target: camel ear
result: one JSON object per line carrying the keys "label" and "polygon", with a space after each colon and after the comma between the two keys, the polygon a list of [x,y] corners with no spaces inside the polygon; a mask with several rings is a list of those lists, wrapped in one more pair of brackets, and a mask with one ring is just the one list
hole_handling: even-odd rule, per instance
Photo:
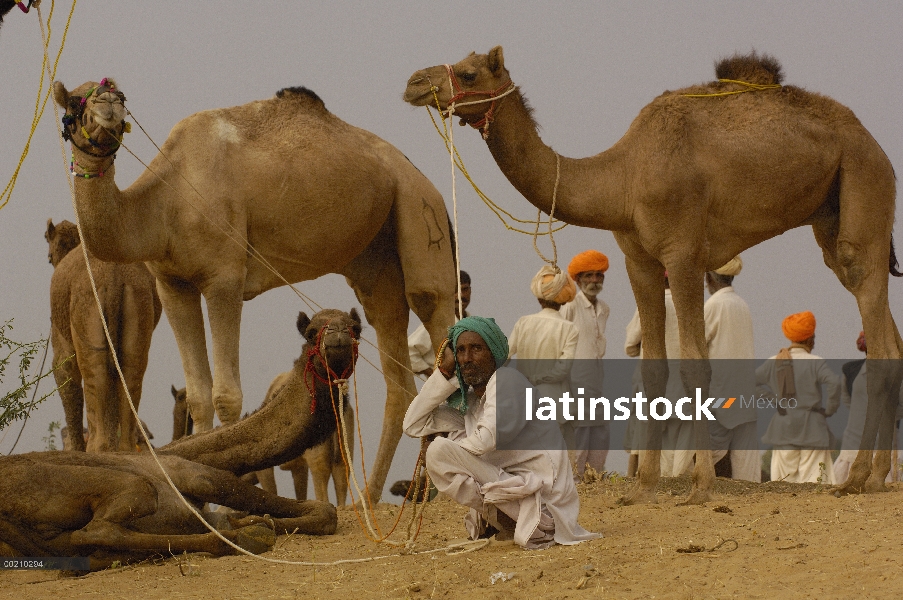
{"label": "camel ear", "polygon": [[177,403],[178,401],[178,392],[174,386],[175,385],[171,385],[171,393],[174,398]]}
{"label": "camel ear", "polygon": [[357,308],[352,307],[349,312],[349,316],[356,322],[360,325],[362,321],[356,309]]}
{"label": "camel ear", "polygon": [[302,311],[300,311],[296,323],[296,327],[301,335],[306,338],[305,332],[307,328],[311,322],[310,318]]}
{"label": "camel ear", "polygon": [[503,68],[504,70],[504,64],[503,51],[501,46],[496,46],[488,53],[488,64],[490,71],[497,76]]}
{"label": "camel ear", "polygon": [[63,83],[59,81],[55,81],[53,87],[53,93],[55,102],[62,108],[67,109],[70,96]]}
{"label": "camel ear", "polygon": [[53,240],[55,236],[56,229],[52,221],[52,219],[48,219],[47,226],[46,234],[45,235],[45,239],[49,242]]}

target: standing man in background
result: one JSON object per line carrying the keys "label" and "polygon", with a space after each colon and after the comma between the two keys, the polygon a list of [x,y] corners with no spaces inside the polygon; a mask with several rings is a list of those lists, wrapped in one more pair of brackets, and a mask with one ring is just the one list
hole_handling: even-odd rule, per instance
{"label": "standing man in background", "polygon": [[[560,312],[563,317],[575,324],[578,334],[575,361],[571,370],[571,391],[580,395],[579,388],[583,388],[582,397],[591,398],[602,397],[604,373],[602,360],[606,351],[605,329],[610,310],[608,304],[598,297],[603,288],[605,273],[609,267],[609,261],[606,255],[595,250],[588,250],[575,256],[568,266],[568,273],[577,284],[578,290],[573,301],[561,307]],[[581,479],[587,464],[600,473],[604,470],[610,443],[610,431],[608,421],[596,423],[576,424],[575,429],[575,444],[576,476]]]}
{"label": "standing man in background", "polygon": [[[734,397],[746,390],[755,390],[754,349],[752,322],[749,306],[733,289],[733,280],[742,270],[742,259],[737,256],[721,268],[705,273],[705,283],[711,297],[704,304],[705,333],[712,373],[709,395],[716,397]],[[708,423],[714,463],[728,455],[731,478],[757,482],[761,482],[761,469],[758,449],[756,408],[751,405],[746,407],[736,402],[728,409],[714,409],[716,420]]]}

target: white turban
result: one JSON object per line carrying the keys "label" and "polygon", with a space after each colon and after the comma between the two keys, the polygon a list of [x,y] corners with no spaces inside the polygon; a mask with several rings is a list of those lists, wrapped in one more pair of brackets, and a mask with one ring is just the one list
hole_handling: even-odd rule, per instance
{"label": "white turban", "polygon": [[533,278],[531,284],[531,292],[539,299],[554,302],[558,304],[565,304],[573,299],[576,294],[576,285],[567,273],[545,264]]}
{"label": "white turban", "polygon": [[739,255],[732,258],[729,262],[718,269],[714,270],[716,274],[727,276],[737,276],[741,271],[743,266],[741,257]]}

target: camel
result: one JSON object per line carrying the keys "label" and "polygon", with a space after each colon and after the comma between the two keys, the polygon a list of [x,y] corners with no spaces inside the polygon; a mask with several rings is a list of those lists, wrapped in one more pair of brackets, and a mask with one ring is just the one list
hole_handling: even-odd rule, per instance
{"label": "camel", "polygon": [[[376,335],[387,391],[382,432],[369,487],[378,501],[400,436],[403,414],[416,392],[405,342],[410,309],[426,326],[436,348],[454,320],[453,298],[456,279],[448,215],[440,193],[400,151],[371,133],[349,125],[330,113],[317,95],[306,88],[284,88],[272,98],[234,107],[200,112],[178,122],[147,170],[128,189],[120,190],[115,181],[115,155],[125,128],[124,96],[112,80],[85,83],[69,93],[61,82],[54,83],[54,100],[65,109],[64,130],[72,145],[76,200],[87,247],[101,259],[117,262],[144,261],[157,280],[158,291],[181,353],[192,417],[199,432],[211,430],[215,413],[223,424],[235,423],[241,415],[242,399],[239,369],[239,327],[243,302],[275,287],[316,278],[327,273],[341,273],[354,290]],[[213,375],[208,361],[200,296],[205,297],[213,346]]]}
{"label": "camel", "polygon": [[[795,227],[811,225],[827,266],[856,298],[867,338],[876,340],[876,377],[870,368],[868,422],[859,455],[839,493],[882,489],[890,464],[887,451],[869,465],[877,433],[881,448],[890,448],[893,408],[903,372],[899,365],[903,344],[888,305],[888,272],[899,277],[891,236],[895,205],[895,180],[890,160],[850,110],[830,98],[781,83],[781,67],[774,58],[753,54],[725,59],[715,66],[719,81],[663,93],[644,108],[615,146],[595,156],[578,159],[563,158],[541,141],[529,107],[504,66],[503,50],[499,45],[486,54],[472,54],[455,64],[420,69],[410,77],[403,99],[414,106],[429,106],[437,94],[440,111],[458,102],[453,115],[480,130],[494,159],[511,183],[532,204],[549,214],[555,197],[554,217],[575,225],[611,230],[626,259],[626,266],[643,325],[644,379],[649,398],[663,396],[667,377],[664,340],[663,271],[668,271],[679,323],[682,379],[686,391],[699,387],[706,396],[710,377],[703,323],[703,272],[719,268],[744,250]],[[654,502],[659,474],[660,424],[653,420],[636,487],[624,498],[625,503]],[[697,423],[693,436],[698,452],[689,504],[709,501],[714,478],[706,427]]]}
{"label": "camel", "polygon": [[[301,312],[296,323],[306,342],[288,380],[271,402],[240,422],[178,440],[156,451],[177,488],[198,508],[206,501],[249,513],[248,517],[235,522],[225,536],[253,553],[272,549],[276,533],[334,534],[337,526],[336,508],[326,502],[290,500],[262,490],[238,478],[242,474],[273,466],[323,441],[335,431],[334,403],[339,398],[338,377],[347,377],[354,368],[361,325],[358,313],[326,309],[309,318]],[[231,554],[232,549],[206,530],[170,489],[149,453],[90,454],[73,452],[48,452],[0,457],[0,556],[89,556],[95,569],[116,560],[127,561],[180,552],[209,552],[215,555]]]}
{"label": "camel", "polygon": [[27,7],[19,0],[0,0],[0,28],[2,25],[4,16],[8,13],[17,5],[25,12],[28,12],[28,10],[32,4],[37,4],[38,2],[30,2]]}
{"label": "camel", "polygon": [[[315,500],[328,501],[328,482],[332,478],[338,507],[345,507],[348,490],[348,476],[340,442],[338,429],[329,438],[320,444],[306,451],[300,456],[280,465],[280,470],[291,471],[297,500],[307,499],[308,472],[312,473]],[[344,437],[347,441],[349,452],[347,459],[350,467],[353,461],[355,436],[354,432],[355,414],[347,398],[343,406],[344,417]],[[292,372],[285,372],[275,377],[267,392],[265,403],[271,401],[290,378]]]}
{"label": "camel", "polygon": [[[344,507],[348,488],[348,480],[339,446],[338,432],[331,435],[327,440],[279,466],[280,470],[291,471],[296,500],[306,500],[308,491],[308,474],[313,472],[315,499],[328,502],[328,481],[333,477],[338,507]],[[173,441],[191,434],[193,430],[191,417],[187,410],[185,387],[177,390],[173,385],[171,391],[175,401],[173,413],[174,419]],[[277,490],[274,469],[271,467],[241,476],[243,480],[253,485],[258,484],[265,490],[275,494]],[[345,406],[345,434],[348,440],[351,460],[353,458],[354,426],[354,413],[346,399]],[[278,375],[271,384],[267,392],[262,406],[271,400],[291,376],[291,370]]]}
{"label": "camel", "polygon": [[[81,244],[76,226],[67,220],[55,225],[49,219],[45,236],[49,246],[48,258],[54,269],[51,284],[51,340],[54,353],[54,374],[66,415],[67,447],[73,450],[96,452],[117,450],[134,451],[141,435],[112,360],[81,250],[71,251]],[[143,378],[147,365],[152,335],[162,312],[153,277],[143,264],[116,264],[91,258],[91,265],[100,299],[123,374],[136,409],[140,405]],[[87,407],[88,441],[83,434],[83,417]]]}

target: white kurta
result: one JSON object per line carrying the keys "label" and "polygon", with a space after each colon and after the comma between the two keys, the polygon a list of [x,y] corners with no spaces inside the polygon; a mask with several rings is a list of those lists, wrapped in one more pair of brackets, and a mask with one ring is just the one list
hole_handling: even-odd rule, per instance
{"label": "white kurta", "polygon": [[[824,483],[834,483],[833,464],[830,453],[830,435],[825,416],[811,409],[822,407],[823,397],[825,401],[824,409],[827,416],[833,415],[839,407],[841,389],[839,376],[832,371],[824,359],[801,348],[793,347],[790,351],[793,365],[796,406],[784,415],[775,413],[761,442],[773,445],[772,479],[796,482],[815,482],[821,475],[818,462],[825,463],[826,470]],[[768,387],[772,394],[779,394],[776,355],[771,357],[756,369],[756,385]]]}
{"label": "white kurta", "polygon": [[[754,349],[752,320],[748,305],[734,290],[731,285],[716,291],[704,304],[705,333],[712,372],[709,395],[716,398],[725,397],[750,396],[755,394]],[[735,401],[729,409],[713,409],[719,428],[710,423],[713,446],[713,459],[715,463],[730,451],[733,478],[759,482],[762,478],[756,439],[757,410],[751,403],[747,406]],[[744,431],[738,430],[743,425]]]}
{"label": "white kurta", "polygon": [[414,373],[420,373],[434,368],[436,356],[429,333],[422,323],[413,333],[408,336],[409,355],[412,369]]}
{"label": "white kurta", "polygon": [[595,305],[591,302],[581,290],[577,292],[574,300],[562,306],[559,311],[563,318],[574,323],[578,332],[578,338],[575,359],[598,359],[604,357],[606,350],[606,343],[605,330],[610,311],[609,305],[597,297]]}
{"label": "white kurta", "polygon": [[[518,522],[513,537],[520,546],[526,546],[540,524],[543,508],[554,519],[554,541],[561,544],[573,544],[602,536],[585,530],[578,524],[579,502],[563,442],[556,427],[549,427],[546,422],[509,419],[504,424],[506,438],[521,435],[533,440],[542,439],[543,450],[497,450],[496,443],[498,436],[496,417],[498,373],[505,370],[504,380],[520,393],[530,385],[520,373],[507,367],[502,367],[490,378],[483,398],[477,398],[471,390],[468,394],[468,408],[464,415],[444,404],[449,395],[459,388],[456,376],[448,380],[437,370],[426,382],[407,410],[403,425],[405,433],[413,438],[447,431],[447,440],[434,440],[427,454],[427,469],[435,479],[437,488],[473,510],[465,520],[472,538],[478,533],[475,524],[490,513],[490,505],[501,507]],[[472,457],[442,450],[450,443],[454,443]],[[486,476],[494,473],[494,480]]]}
{"label": "white kurta", "polygon": [[516,357],[517,368],[536,388],[539,397],[549,397],[557,402],[564,392],[569,391],[569,375],[578,344],[578,332],[575,325],[561,316],[558,311],[545,307],[540,312],[522,317],[517,322],[509,338],[509,358]]}

